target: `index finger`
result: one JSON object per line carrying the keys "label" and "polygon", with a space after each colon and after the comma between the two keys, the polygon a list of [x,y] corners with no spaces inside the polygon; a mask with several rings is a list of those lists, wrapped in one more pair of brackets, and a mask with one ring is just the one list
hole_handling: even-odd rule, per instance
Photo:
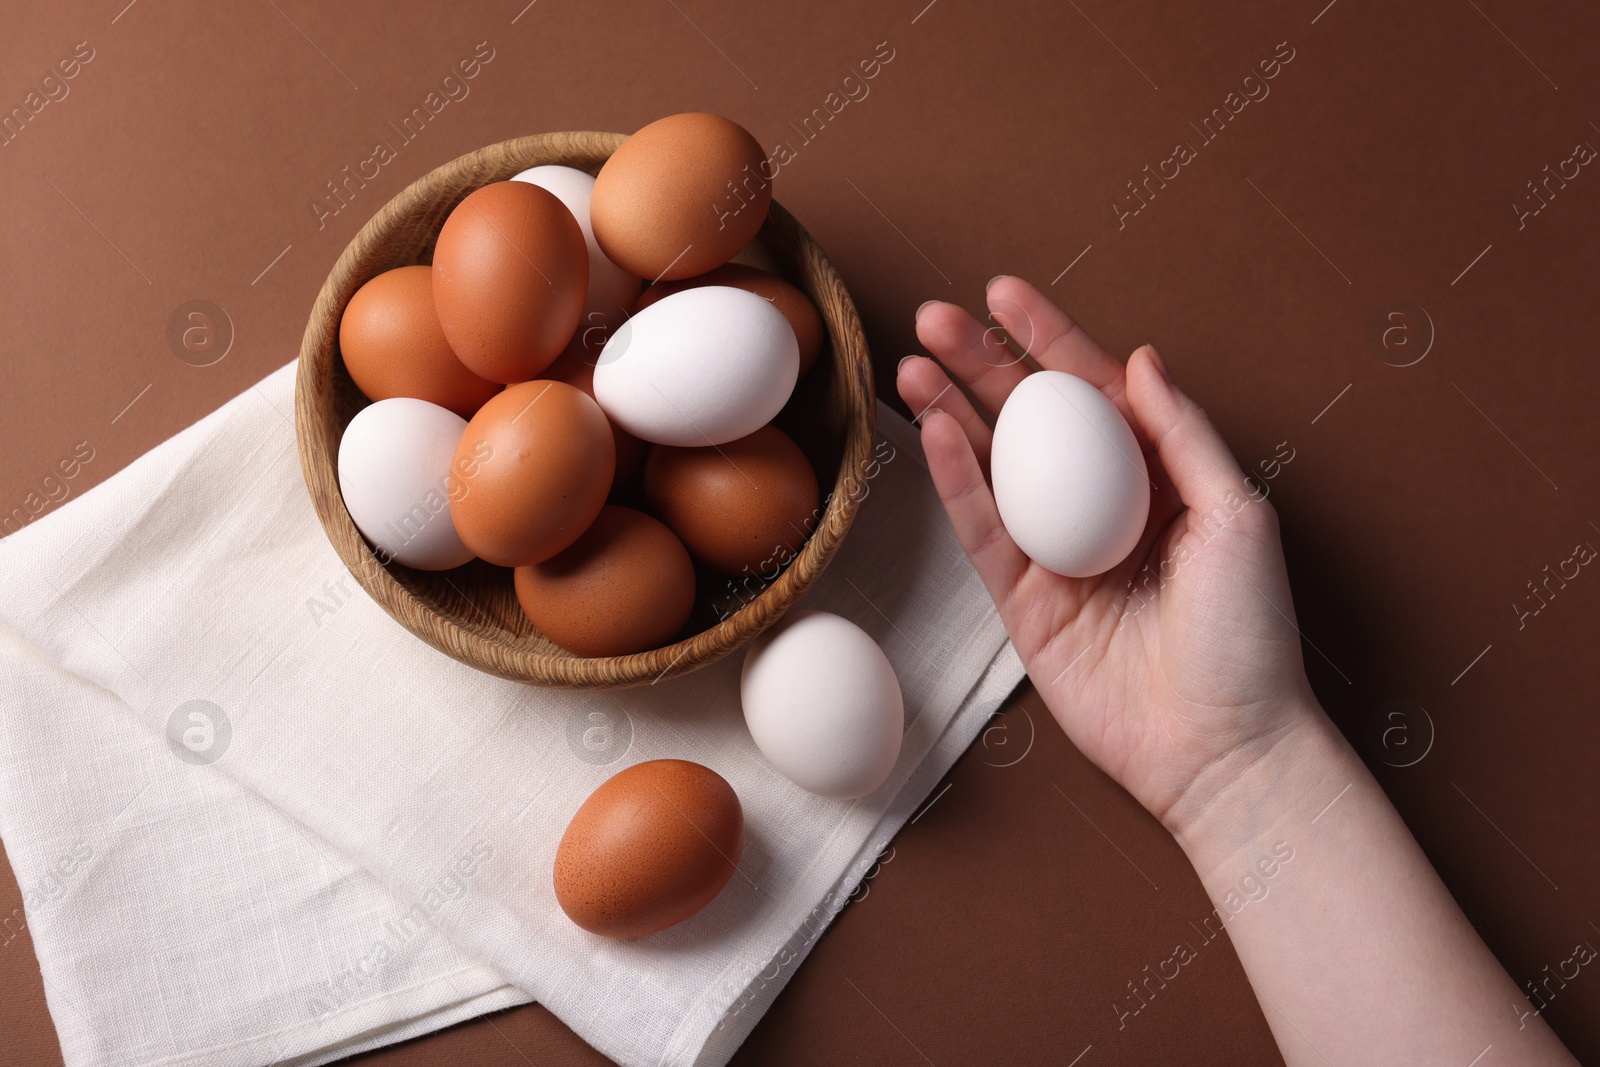
{"label": "index finger", "polygon": [[960,306],[936,300],[928,302],[918,309],[915,326],[918,338],[943,367],[970,389],[976,400],[991,412],[997,414],[1012,390],[1030,371],[1029,367],[1007,347],[996,329],[986,329]]}
{"label": "index finger", "polygon": [[1123,364],[1108,352],[1073,319],[1027,281],[1015,276],[1003,275],[992,281],[987,292],[988,307],[1010,335],[1045,369],[1062,371],[1083,379],[1105,392],[1128,415],[1123,395],[1125,391],[1125,373]]}

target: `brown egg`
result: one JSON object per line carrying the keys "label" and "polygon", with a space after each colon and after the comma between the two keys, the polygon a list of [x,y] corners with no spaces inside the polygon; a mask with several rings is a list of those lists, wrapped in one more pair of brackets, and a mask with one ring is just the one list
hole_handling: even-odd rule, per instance
{"label": "brown egg", "polygon": [[693,609],[696,577],[690,556],[677,537],[663,524],[640,510],[608,505],[573,545],[543,562],[517,568],[514,577],[515,592],[525,614],[546,637],[576,655],[588,657],[626,655],[662,646],[681,630]]}
{"label": "brown egg", "polygon": [[453,353],[439,324],[433,301],[431,267],[416,265],[393,269],[371,278],[351,297],[340,321],[340,350],[347,370],[359,390],[372,401],[404,396],[429,401],[469,419],[502,386],[474,375]]}
{"label": "brown egg", "polygon": [[[579,330],[562,354],[541,374],[544,379],[562,381],[579,388],[593,399],[594,395],[593,383],[595,364],[603,347],[604,329],[593,327]],[[613,483],[613,495],[627,486],[635,476],[643,459],[645,448],[644,442],[611,423],[616,453],[616,471]],[[591,328],[596,336],[590,337]]]}
{"label": "brown egg", "polygon": [[787,281],[771,273],[739,263],[727,263],[701,275],[683,280],[658,282],[646,288],[632,310],[636,314],[663,297],[685,289],[703,286],[727,286],[747,290],[763,297],[773,304],[788,320],[796,335],[799,347],[799,374],[804,375],[815,362],[822,348],[824,332],[821,318],[816,308],[802,291]]}
{"label": "brown egg", "polygon": [[461,362],[481,378],[504,383],[533,379],[558,356],[576,329],[585,302],[588,283],[588,254],[583,233],[572,213],[550,192],[525,182],[506,181],[489,184],[471,193],[451,212],[439,234],[433,258],[433,294],[443,332]]}
{"label": "brown egg", "polygon": [[743,809],[734,790],[722,776],[698,763],[661,758],[625,768],[600,785],[576,811],[562,838],[554,860],[553,883],[559,905],[573,922],[592,933],[614,938],[631,938],[657,932],[692,916],[717,896],[734,873],[744,841]]}
{"label": "brown egg", "polygon": [[647,124],[619,146],[598,173],[591,200],[591,222],[595,238],[608,257],[626,271],[649,281],[693,277],[727,261],[755,237],[766,217],[771,200],[771,183],[764,153],[753,137],[739,125],[718,115],[686,112]]}
{"label": "brown egg", "polygon": [[800,550],[818,520],[819,492],[815,474],[800,447],[770,424],[745,437],[716,447],[688,448],[656,445],[650,450],[644,469],[644,491],[648,508],[680,538],[693,555],[715,570],[728,574],[757,573],[784,564]]}
{"label": "brown egg", "polygon": [[512,567],[541,562],[573,544],[600,512],[611,485],[616,455],[608,422],[598,405],[580,390],[562,382],[539,380],[510,386],[486,403],[467,423],[450,468],[459,476],[449,507],[458,535],[474,554],[492,563]]}

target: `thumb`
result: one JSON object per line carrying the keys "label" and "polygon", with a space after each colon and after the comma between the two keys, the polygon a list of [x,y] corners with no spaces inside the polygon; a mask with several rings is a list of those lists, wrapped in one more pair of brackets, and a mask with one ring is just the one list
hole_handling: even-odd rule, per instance
{"label": "thumb", "polygon": [[1231,494],[1253,494],[1238,463],[1203,410],[1172,383],[1164,363],[1151,345],[1145,345],[1133,353],[1127,367],[1127,396],[1136,421],[1156,449],[1161,462],[1185,506],[1198,512],[1208,512]]}

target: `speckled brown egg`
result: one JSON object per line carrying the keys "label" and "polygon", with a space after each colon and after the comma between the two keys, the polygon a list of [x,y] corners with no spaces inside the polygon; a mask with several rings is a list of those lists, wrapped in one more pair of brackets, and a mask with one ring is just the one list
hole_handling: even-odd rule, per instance
{"label": "speckled brown egg", "polygon": [[713,900],[732,877],[742,850],[745,826],[739,798],[726,780],[708,767],[684,760],[659,759],[624,768],[597,788],[575,813],[557,849],[552,880],[559,905],[573,922],[592,933],[615,938],[633,938],[653,933],[684,921]]}
{"label": "speckled brown egg", "polygon": [[525,182],[506,181],[489,184],[468,195],[450,214],[439,233],[433,259],[433,293],[441,327],[457,357],[478,377],[507,384],[533,379],[560,354],[578,325],[587,293],[589,263],[584,235],[574,216],[551,192]]}
{"label": "speckled brown egg", "polygon": [[818,520],[819,492],[816,477],[803,451],[782,432],[768,424],[750,435],[716,447],[696,448],[653,446],[646,460],[643,482],[647,507],[681,539],[692,554],[712,568],[727,574],[768,573],[788,562],[799,551]]}
{"label": "speckled brown egg", "polygon": [[786,317],[795,333],[799,350],[799,374],[804,375],[815,362],[822,349],[824,329],[820,315],[808,297],[798,288],[782,278],[763,270],[740,263],[726,263],[702,275],[676,281],[663,281],[647,287],[640,296],[633,309],[634,315],[661,298],[684,289],[702,286],[729,286],[750,291],[768,300]]}
{"label": "speckled brown egg", "polygon": [[370,279],[351,297],[340,320],[340,349],[345,366],[356,386],[370,401],[406,397],[430,401],[468,419],[502,386],[474,375],[454,354],[439,324],[432,295],[432,274],[429,266],[415,265],[392,269]]}
{"label": "speckled brown egg", "polygon": [[600,513],[610,488],[616,460],[609,424],[598,405],[580,390],[563,382],[538,380],[512,385],[486,403],[467,424],[450,468],[457,474],[449,507],[458,535],[476,556],[510,568],[540,562],[571,546]]}
{"label": "speckled brown egg", "polygon": [[[605,329],[595,326],[592,337],[588,328],[578,330],[562,354],[541,374],[544,379],[563,381],[580,389],[593,399],[594,395],[593,381],[595,365],[604,346]],[[611,423],[616,455],[616,472],[613,484],[613,496],[631,483],[638,471],[645,453],[645,442]]]}
{"label": "speckled brown egg", "polygon": [[703,113],[672,115],[644,126],[620,145],[597,174],[590,206],[593,234],[608,258],[630,273],[649,281],[693,277],[727,261],[755,237],[765,220],[772,197],[770,173],[762,148],[744,128],[724,117]]}
{"label": "speckled brown egg", "polygon": [[573,545],[541,563],[516,568],[514,589],[525,614],[546,637],[578,656],[592,657],[624,655],[656,648],[670,641],[683,627],[693,607],[695,588],[694,564],[680,541],[665,525],[645,513],[629,508],[607,505]]}

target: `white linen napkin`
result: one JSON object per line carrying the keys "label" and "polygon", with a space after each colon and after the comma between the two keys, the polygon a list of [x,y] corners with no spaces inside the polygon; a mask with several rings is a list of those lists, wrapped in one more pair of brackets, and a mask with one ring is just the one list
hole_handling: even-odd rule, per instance
{"label": "white linen napkin", "polygon": [[[657,686],[599,694],[546,690],[485,675],[426,646],[383,613],[345,571],[314,517],[295,451],[292,362],[84,495],[0,542],[0,828],[18,883],[67,1065],[319,1064],[534,998],[619,1064],[720,1066],[729,1059],[872,862],[1024,674],[985,591],[955,541],[925,473],[914,428],[880,404],[877,466],[850,536],[804,604],[850,617],[883,644],[905,691],[908,725],[899,764],[886,786],[857,802],[826,800],[801,791],[764,763],[744,727],[737,694],[740,656]],[[734,786],[745,808],[747,844],[733,880],[712,904],[681,925],[630,943],[583,932],[560,912],[550,883],[554,851],[570,816],[596,786],[626,765],[663,756],[690,759],[714,768]]]}

